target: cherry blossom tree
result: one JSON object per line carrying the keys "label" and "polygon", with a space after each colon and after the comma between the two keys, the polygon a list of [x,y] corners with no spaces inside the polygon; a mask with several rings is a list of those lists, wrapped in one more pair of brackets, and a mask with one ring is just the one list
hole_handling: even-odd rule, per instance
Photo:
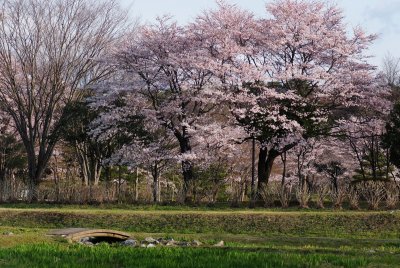
{"label": "cherry blossom tree", "polygon": [[[119,135],[127,136],[112,155],[106,159],[107,164],[128,166],[132,168],[139,167],[149,170],[153,178],[153,201],[158,202],[159,191],[157,187],[160,173],[171,165],[190,159],[192,164],[196,164],[196,171],[203,171],[218,163],[225,165],[232,157],[233,152],[240,154],[236,143],[243,134],[239,129],[229,123],[226,125],[220,124],[227,121],[223,115],[213,123],[208,117],[197,118],[196,128],[190,128],[188,132],[191,136],[191,145],[197,153],[182,155],[179,142],[173,132],[164,126],[154,114],[154,109],[147,96],[142,94],[138,91],[130,89],[128,85],[135,85],[135,81],[130,81],[129,74],[124,74],[117,80],[125,82],[118,84],[116,80],[99,87],[95,96],[90,99],[92,109],[99,111],[100,116],[92,122],[91,135],[99,142],[105,142]],[[193,199],[196,194],[196,189],[202,182],[192,182]],[[126,126],[130,125],[136,126],[134,130]],[[196,174],[191,174],[196,178]]]}
{"label": "cherry blossom tree", "polygon": [[[109,145],[112,149],[109,155],[104,157],[103,164],[110,166],[125,166],[131,169],[139,167],[149,171],[153,179],[153,202],[159,202],[160,193],[159,184],[160,175],[168,166],[172,162],[177,161],[178,154],[177,145],[173,137],[158,122],[155,117],[149,116],[149,110],[148,99],[139,94],[135,91],[127,88],[126,84],[118,85],[117,80],[109,83],[104,84],[97,89],[97,94],[89,98],[90,106],[93,110],[96,110],[99,115],[91,124],[90,136],[98,142]],[[129,84],[129,78],[123,75],[118,80]]]}
{"label": "cherry blossom tree", "polygon": [[358,165],[357,160],[347,140],[341,137],[328,137],[320,141],[318,146],[318,150],[315,154],[314,160],[314,165],[317,172],[325,177],[327,177],[330,182],[332,191],[334,192],[338,192],[340,183],[346,178],[351,178],[354,174],[355,169]]}
{"label": "cherry blossom tree", "polygon": [[366,96],[363,92],[372,88],[374,83],[373,67],[366,62],[367,58],[363,53],[376,36],[367,35],[359,28],[354,29],[352,36],[346,31],[341,10],[337,7],[329,5],[321,1],[308,1],[278,0],[267,4],[267,18],[255,19],[252,14],[220,0],[218,9],[209,11],[198,17],[192,28],[191,32],[201,44],[202,50],[207,52],[208,61],[206,67],[220,80],[219,93],[214,86],[215,94],[228,103],[232,114],[250,137],[255,137],[259,143],[258,185],[261,189],[268,181],[274,161],[278,156],[294,147],[305,138],[315,137],[327,134],[330,128],[341,115],[337,112],[341,108],[360,104]]}
{"label": "cherry blossom tree", "polygon": [[193,177],[193,163],[201,154],[201,150],[193,151],[193,137],[213,129],[203,117],[214,109],[218,102],[210,101],[208,88],[213,86],[211,82],[212,77],[209,69],[204,69],[199,61],[197,46],[187,35],[187,29],[180,27],[168,17],[161,17],[156,24],[143,26],[133,39],[128,40],[124,47],[116,54],[115,61],[117,66],[131,76],[129,81],[133,81],[129,89],[142,97],[147,106],[144,110],[146,118],[169,131],[167,135],[173,135],[179,145],[180,156],[178,157],[181,163],[184,183],[184,196],[187,196]]}

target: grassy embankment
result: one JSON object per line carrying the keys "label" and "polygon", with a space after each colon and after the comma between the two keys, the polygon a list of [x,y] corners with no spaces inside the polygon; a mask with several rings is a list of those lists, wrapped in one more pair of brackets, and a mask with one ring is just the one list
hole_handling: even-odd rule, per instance
{"label": "grassy embankment", "polygon": [[[150,267],[333,267],[394,267],[400,264],[400,212],[336,211],[300,211],[229,209],[215,209],[179,207],[116,207],[110,208],[69,206],[55,207],[45,205],[32,208],[20,205],[0,208],[0,263],[0,267]],[[78,245],[71,245],[60,239],[45,235],[49,229],[64,227],[87,227],[116,229],[131,232],[135,238],[141,239],[147,236],[160,237],[172,237],[178,240],[187,240],[198,239],[206,244],[200,248],[162,248],[148,249],[103,245],[92,248]],[[226,243],[225,248],[212,248],[211,244],[223,239]],[[11,236],[1,235],[7,232],[14,232]]]}

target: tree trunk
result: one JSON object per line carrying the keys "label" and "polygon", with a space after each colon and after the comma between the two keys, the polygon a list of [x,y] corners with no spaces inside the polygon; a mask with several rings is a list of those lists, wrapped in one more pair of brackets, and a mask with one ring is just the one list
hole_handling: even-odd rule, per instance
{"label": "tree trunk", "polygon": [[266,159],[267,161],[268,152],[266,148],[261,147],[259,151],[258,162],[258,193],[260,192],[262,188],[266,185],[268,181],[267,172]]}
{"label": "tree trunk", "polygon": [[297,156],[297,167],[299,183],[299,188],[301,189],[305,188],[302,186],[304,186],[305,178],[302,173],[302,166],[300,158],[301,158],[301,154],[300,154],[298,155]]}
{"label": "tree trunk", "polygon": [[10,181],[9,183],[9,187],[8,191],[9,195],[8,200],[14,201],[16,198],[16,189],[18,188],[14,172],[12,171],[14,170],[10,170],[9,175]]}
{"label": "tree trunk", "polygon": [[281,155],[283,167],[282,175],[281,186],[283,187],[285,185],[286,173],[286,165],[287,161],[286,152],[285,152]]}
{"label": "tree trunk", "polygon": [[5,200],[4,191],[5,193],[5,181],[0,180],[0,203],[4,202]]}
{"label": "tree trunk", "polygon": [[77,156],[79,165],[81,170],[82,182],[84,186],[88,186],[90,183],[96,187],[99,183],[100,177],[102,172],[101,159],[100,159],[94,155],[89,155],[89,149],[87,148],[87,144],[83,143],[78,143],[78,141],[75,145],[75,149]]}
{"label": "tree trunk", "polygon": [[96,158],[94,157],[89,161],[90,165],[89,181],[95,186],[97,186],[99,183],[102,167],[100,161]]}
{"label": "tree trunk", "polygon": [[6,169],[4,168],[3,167],[0,171],[0,202],[4,202],[6,199],[6,187],[7,189],[6,180]]}
{"label": "tree trunk", "polygon": [[[189,195],[191,186],[192,186],[193,174],[193,165],[190,160],[184,160],[181,162],[182,168],[182,172],[184,184],[183,185],[183,194],[182,192],[183,198],[185,203],[190,202],[192,201],[192,197]],[[189,137],[186,136],[186,132],[184,128],[183,133],[184,134],[182,134],[178,132],[175,132],[175,136],[176,136],[179,142],[180,148],[180,152],[183,154],[190,152],[191,152],[191,147]]]}
{"label": "tree trunk", "polygon": [[35,157],[29,156],[28,157],[28,197],[27,195],[29,203],[34,203],[38,201],[39,199],[38,193],[38,189],[39,183],[42,177],[44,169],[47,164],[48,161],[42,162],[36,161]]}
{"label": "tree trunk", "polygon": [[182,170],[184,182],[183,191],[184,202],[186,203],[191,201],[192,199],[193,198],[189,195],[190,193],[190,188],[192,183],[193,175],[193,167],[191,162],[189,161],[182,161]]}
{"label": "tree trunk", "polygon": [[28,192],[27,199],[28,197],[28,202],[33,203],[37,202],[38,200],[38,189],[39,183],[35,179],[31,179],[31,177],[28,182]]}
{"label": "tree trunk", "polygon": [[240,200],[238,200],[242,203],[244,201],[246,192],[247,185],[245,181],[243,183],[242,181],[240,192],[241,190],[240,195]]}
{"label": "tree trunk", "polygon": [[279,152],[273,149],[269,150],[269,151],[265,148],[261,147],[259,152],[258,173],[258,195],[257,193],[258,198],[260,198],[262,190],[268,183],[270,175],[271,174],[274,161],[280,154]]}
{"label": "tree trunk", "polygon": [[77,142],[75,142],[75,151],[77,156],[78,162],[80,168],[81,180],[82,178],[82,183],[84,186],[88,186],[89,185],[88,168],[88,162],[85,145]]}
{"label": "tree trunk", "polygon": [[162,189],[161,186],[161,182],[159,178],[158,181],[158,197],[157,195],[158,199],[158,202],[161,202],[161,193]]}
{"label": "tree trunk", "polygon": [[[255,206],[256,194],[257,192],[256,187],[255,168],[255,139],[253,136],[252,141],[252,155],[251,180],[251,193],[250,206],[251,208]],[[260,152],[261,154],[261,149]]]}
{"label": "tree trunk", "polygon": [[38,201],[38,187],[43,175],[45,168],[46,168],[51,157],[56,143],[52,140],[42,138],[39,143],[38,150],[35,147],[35,143],[33,138],[30,138],[26,132],[27,128],[23,128],[18,130],[22,140],[27,153],[28,171],[28,201],[32,203]]}
{"label": "tree trunk", "polygon": [[138,192],[139,188],[138,186],[139,182],[139,171],[137,166],[136,168],[136,172],[135,176],[136,174],[135,181],[135,202],[137,202],[139,197],[139,190]]}
{"label": "tree trunk", "polygon": [[266,181],[266,185],[269,181],[269,178],[271,174],[274,162],[276,158],[280,154],[276,154],[276,155],[270,152],[270,153],[266,161],[266,175],[267,173]]}
{"label": "tree trunk", "polygon": [[159,201],[159,180],[158,182],[159,176],[158,171],[158,167],[157,163],[155,163],[152,169],[153,183],[153,201],[154,203],[158,203]]}
{"label": "tree trunk", "polygon": [[[122,173],[121,166],[118,166],[118,193],[117,200],[118,198],[118,203],[121,203],[121,198],[122,190],[121,192],[122,178]],[[95,184],[93,185],[97,185],[99,184]]]}

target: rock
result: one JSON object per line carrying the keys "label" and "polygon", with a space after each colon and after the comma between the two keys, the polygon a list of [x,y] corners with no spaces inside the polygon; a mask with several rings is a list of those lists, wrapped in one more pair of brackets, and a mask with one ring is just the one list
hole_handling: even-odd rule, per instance
{"label": "rock", "polygon": [[190,243],[186,241],[181,241],[177,243],[177,245],[182,247],[186,247],[190,246]]}
{"label": "rock", "polygon": [[157,246],[155,245],[151,243],[147,245],[147,248],[153,248]]}
{"label": "rock", "polygon": [[108,243],[103,241],[103,242],[98,243],[94,243],[94,246],[103,246],[101,245],[106,246],[111,245]]}
{"label": "rock", "polygon": [[80,239],[80,242],[83,243],[90,242],[90,238],[88,237],[84,237]]}
{"label": "rock", "polygon": [[221,241],[213,245],[215,247],[224,247],[224,241],[221,240]]}
{"label": "rock", "polygon": [[82,242],[83,245],[89,246],[93,246],[94,244],[91,242],[89,241],[85,241],[87,242]]}
{"label": "rock", "polygon": [[170,241],[169,241],[164,245],[169,246],[176,246],[176,244],[174,240]]}
{"label": "rock", "polygon": [[15,234],[11,232],[6,231],[8,232],[3,232],[3,235],[7,236],[11,236]]}
{"label": "rock", "polygon": [[163,239],[159,240],[161,239],[157,239],[158,243],[162,245],[166,245],[168,242],[168,240]]}
{"label": "rock", "polygon": [[194,246],[200,246],[203,244],[201,242],[197,240],[193,240],[191,244]]}
{"label": "rock", "polygon": [[372,249],[367,251],[369,252],[367,253],[376,253],[376,251]]}
{"label": "rock", "polygon": [[142,243],[140,246],[140,247],[145,248],[147,247],[147,245]]}
{"label": "rock", "polygon": [[120,243],[121,245],[125,246],[136,247],[137,245],[137,241],[133,239],[128,239]]}
{"label": "rock", "polygon": [[158,238],[157,240],[157,244],[166,245],[168,242],[168,240],[163,238]]}
{"label": "rock", "polygon": [[147,239],[146,237],[144,241],[148,243],[157,243],[159,242],[155,239],[151,237],[147,237]]}

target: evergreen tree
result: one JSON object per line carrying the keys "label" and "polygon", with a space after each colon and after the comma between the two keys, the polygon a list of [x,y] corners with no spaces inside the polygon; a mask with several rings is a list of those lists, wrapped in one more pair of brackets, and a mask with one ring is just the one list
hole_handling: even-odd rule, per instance
{"label": "evergreen tree", "polygon": [[374,135],[366,139],[366,143],[362,154],[359,168],[355,170],[356,174],[353,176],[354,182],[363,181],[388,181],[393,170],[393,167],[389,161],[389,157],[387,153],[384,149],[381,142],[381,137]]}
{"label": "evergreen tree", "polygon": [[400,101],[394,105],[393,109],[390,114],[388,121],[386,125],[386,133],[383,137],[383,142],[389,153],[390,157],[390,162],[394,165],[400,170]]}

